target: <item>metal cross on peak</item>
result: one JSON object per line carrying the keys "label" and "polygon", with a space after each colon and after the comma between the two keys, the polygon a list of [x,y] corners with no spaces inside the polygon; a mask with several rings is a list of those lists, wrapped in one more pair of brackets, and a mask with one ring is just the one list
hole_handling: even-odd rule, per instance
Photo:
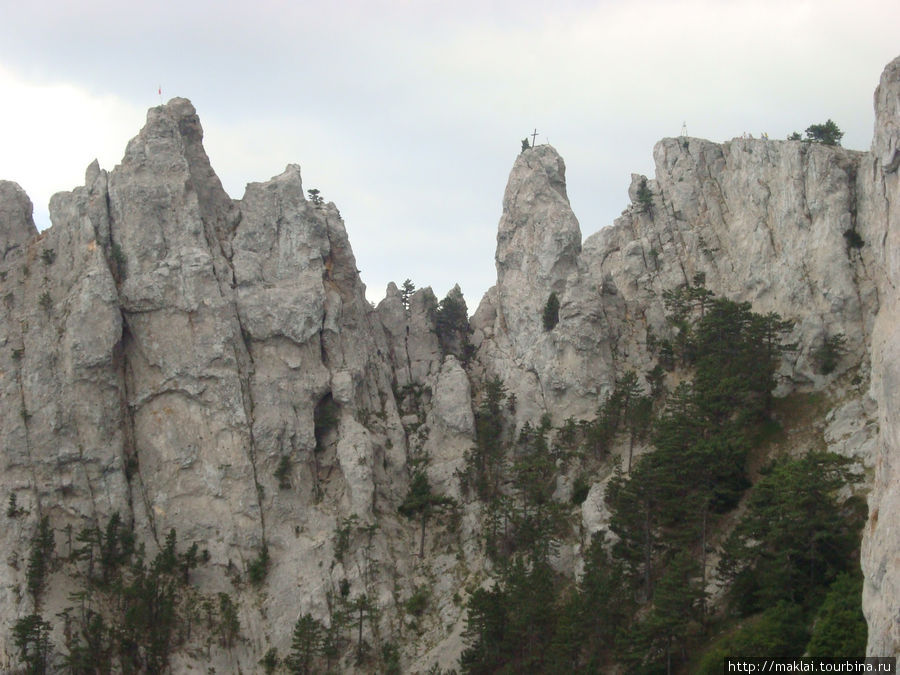
{"label": "metal cross on peak", "polygon": [[538,133],[536,127],[532,135],[532,147],[534,147],[537,134]]}

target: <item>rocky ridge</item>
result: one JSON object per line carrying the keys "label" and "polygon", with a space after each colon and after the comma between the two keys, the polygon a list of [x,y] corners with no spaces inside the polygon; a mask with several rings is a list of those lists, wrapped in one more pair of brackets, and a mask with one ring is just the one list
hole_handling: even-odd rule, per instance
{"label": "rocky ridge", "polygon": [[[0,572],[0,668],[16,663],[9,628],[34,607],[23,590],[29,542],[42,516],[53,522],[58,553],[66,552],[66,527],[101,526],[119,512],[152,552],[159,549],[169,529],[208,552],[210,561],[192,574],[202,592],[235,594],[244,640],[232,648],[201,655],[184,648],[172,658],[175,672],[207,663],[222,671],[253,671],[269,646],[286,653],[294,620],[305,611],[327,621],[332,597],[347,580],[350,598],[371,597],[382,610],[367,637],[399,636],[406,671],[455,666],[465,614],[457,593],[482,582],[486,568],[478,540],[478,507],[461,491],[458,474],[473,443],[480,381],[496,374],[515,396],[518,427],[547,413],[557,425],[568,417],[588,419],[625,369],[643,373],[654,363],[652,342],[666,330],[662,292],[701,278],[712,292],[794,320],[797,347],[782,364],[780,392],[823,390],[831,403],[820,436],[829,448],[855,457],[871,471],[870,518],[864,536],[865,605],[871,655],[900,654],[897,520],[898,392],[897,316],[900,125],[900,58],[887,67],[876,95],[876,136],[868,154],[790,141],[665,139],[655,147],[656,178],[631,177],[631,205],[613,225],[583,240],[565,191],[565,163],[552,146],[536,146],[517,157],[504,195],[496,258],[498,280],[471,317],[472,358],[444,355],[433,322],[438,299],[426,287],[405,298],[393,284],[377,308],[369,306],[337,207],[304,197],[299,167],[293,165],[268,182],[250,184],[240,201],[226,195],[203,150],[201,125],[191,104],[182,98],[150,110],[145,128],[130,142],[121,164],[109,172],[88,166],[84,185],[51,200],[52,228],[36,233],[27,196],[14,183],[0,182],[0,407],[3,454],[0,498],[14,493],[20,512],[0,534],[8,563]],[[459,525],[430,530],[425,560],[418,560],[418,528],[398,514],[414,464],[426,458],[431,486],[461,503]],[[847,335],[848,355],[830,376],[820,373],[813,354],[827,336]],[[605,527],[600,476],[581,509],[584,534]],[[59,571],[51,576],[42,611],[51,616],[65,605],[71,580]],[[404,617],[403,600],[427,583],[432,609],[413,626]],[[271,562],[262,588],[238,579],[264,550]],[[540,313],[552,292],[560,299],[559,323],[546,331]],[[577,570],[581,543],[561,549],[557,566],[570,575]],[[344,528],[350,537],[342,551],[335,535]]]}

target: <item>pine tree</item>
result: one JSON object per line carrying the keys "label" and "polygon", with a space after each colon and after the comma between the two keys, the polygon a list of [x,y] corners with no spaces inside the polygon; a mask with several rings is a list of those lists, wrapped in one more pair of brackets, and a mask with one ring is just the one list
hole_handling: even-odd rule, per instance
{"label": "pine tree", "polygon": [[457,284],[438,305],[435,314],[435,329],[443,354],[452,354],[462,359],[465,354],[468,338],[469,328],[467,307],[460,288]]}
{"label": "pine tree", "polygon": [[800,604],[810,601],[815,589],[831,582],[838,573],[846,569],[857,542],[861,517],[849,503],[849,514],[838,501],[839,490],[849,482],[860,478],[850,470],[850,460],[831,453],[811,452],[801,458],[778,461],[756,485],[748,501],[746,513],[725,544],[719,574],[733,582],[732,593],[743,609],[755,609],[770,606],[782,598]]}
{"label": "pine tree", "polygon": [[512,494],[509,503],[509,516],[512,527],[514,544],[510,550],[521,551],[534,563],[545,562],[556,549],[564,527],[565,519],[559,504],[551,498],[556,485],[557,469],[555,460],[550,452],[546,437],[550,427],[549,420],[536,430],[527,422],[520,435],[512,468]]}
{"label": "pine tree", "polygon": [[620,562],[610,557],[606,549],[605,535],[602,531],[593,537],[585,555],[584,574],[579,585],[578,592],[580,623],[584,632],[584,649],[591,672],[601,672],[614,650],[617,637],[626,626],[634,609],[633,596],[623,568]]}
{"label": "pine tree", "polygon": [[49,523],[49,518],[45,515],[40,521],[36,532],[32,539],[26,575],[27,587],[37,608],[40,602],[40,597],[45,587],[55,549],[55,543],[53,530]]}
{"label": "pine tree", "polygon": [[405,310],[409,311],[410,307],[410,299],[415,290],[415,285],[408,277],[403,283],[401,287],[401,302]]}
{"label": "pine tree", "polygon": [[467,604],[466,627],[462,635],[468,646],[460,656],[460,665],[463,673],[475,675],[494,673],[507,661],[507,596],[496,583],[491,590],[479,588],[471,595]]}
{"label": "pine tree", "polygon": [[805,130],[806,140],[813,142],[831,146],[840,146],[840,141],[844,134],[830,118],[824,123],[811,125]]}
{"label": "pine tree", "polygon": [[660,462],[655,452],[642,456],[630,476],[626,477],[618,461],[613,476],[608,483],[605,499],[611,511],[610,530],[619,537],[613,548],[614,555],[624,563],[635,586],[642,586],[645,597],[651,597],[660,547],[660,529],[663,519],[672,517],[673,509],[680,508],[680,500],[674,500],[670,497],[679,492],[674,483],[679,480],[669,467]]}
{"label": "pine tree", "polygon": [[699,616],[704,593],[699,580],[699,566],[688,553],[680,550],[669,563],[654,590],[652,610],[646,622],[646,630],[650,640],[650,655],[656,652],[664,656],[667,674],[673,672],[673,656],[682,651],[690,635],[699,629]]}
{"label": "pine tree", "polygon": [[813,632],[807,648],[808,654],[813,657],[839,658],[846,657],[863,657],[866,651],[867,633],[867,625],[861,608],[862,592],[862,576],[856,568],[853,573],[841,573],[832,584],[814,622]]}
{"label": "pine tree", "polygon": [[321,622],[314,618],[308,613],[304,613],[296,622],[292,633],[291,650],[285,662],[294,674],[301,675],[308,675],[314,672],[315,663],[316,659],[322,652],[325,629]]}
{"label": "pine tree", "polygon": [[34,614],[23,617],[16,622],[13,628],[13,640],[15,645],[19,650],[21,660],[26,666],[28,675],[42,675],[47,672],[47,663],[50,652],[50,637],[51,627],[39,614]]}
{"label": "pine tree", "polygon": [[419,517],[421,529],[419,553],[420,558],[424,559],[424,552],[426,528],[427,521],[436,511],[453,505],[455,501],[450,498],[434,494],[431,489],[425,470],[420,467],[413,474],[408,494],[398,509],[400,513],[408,518]]}
{"label": "pine tree", "polygon": [[506,398],[506,389],[499,377],[493,377],[485,382],[482,400],[475,414],[476,430],[476,446],[468,456],[468,473],[479,497],[483,500],[489,500],[498,494],[504,456],[502,403]]}

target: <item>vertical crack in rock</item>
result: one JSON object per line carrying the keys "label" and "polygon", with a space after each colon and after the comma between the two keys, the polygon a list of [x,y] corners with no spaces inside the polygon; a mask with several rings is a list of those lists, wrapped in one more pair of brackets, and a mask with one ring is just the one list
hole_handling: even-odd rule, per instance
{"label": "vertical crack in rock", "polygon": [[120,412],[123,422],[122,457],[123,469],[128,490],[127,498],[130,514],[130,525],[134,527],[135,521],[134,500],[133,493],[135,480],[137,480],[137,486],[152,535],[158,546],[160,542],[154,511],[141,471],[141,463],[135,436],[134,408],[131,402],[133,398],[129,383],[133,379],[128,358],[128,342],[133,341],[126,318],[123,314],[122,319],[122,335],[116,355],[116,364],[120,380]]}
{"label": "vertical crack in rock", "polygon": [[[236,336],[239,340],[235,348],[239,372],[242,402],[247,419],[249,439],[248,457],[250,462],[258,505],[262,540],[266,542],[266,530],[265,513],[261,485],[259,478],[257,463],[257,446],[254,427],[256,417],[252,386],[252,378],[255,371],[252,349],[252,339],[243,324],[237,307],[236,300],[232,294],[232,304],[234,319],[238,325]],[[232,266],[232,280],[234,279]]]}
{"label": "vertical crack in rock", "polygon": [[22,421],[24,434],[23,441],[30,474],[33,494],[38,512],[38,519],[42,518],[43,512],[41,494],[34,458],[32,454],[30,426],[29,422],[30,414],[27,407],[25,390],[22,373],[23,365],[26,361],[24,331],[21,337],[20,357],[16,370],[16,380],[19,393],[20,405],[20,414]]}
{"label": "vertical crack in rock", "polygon": [[213,270],[218,286],[220,295],[228,304],[233,325],[234,340],[232,346],[236,360],[242,403],[246,419],[249,444],[247,455],[251,468],[258,508],[263,546],[266,541],[266,524],[262,488],[257,467],[258,455],[254,427],[256,417],[252,385],[255,368],[249,334],[241,319],[235,292],[236,283],[234,270],[232,238],[241,218],[241,212],[226,195],[217,176],[212,169],[202,144],[202,131],[196,114],[179,118],[179,129],[185,137],[194,141],[186,144],[185,153],[193,187],[197,193],[204,238],[213,261]]}
{"label": "vertical crack in rock", "polygon": [[[456,577],[438,548],[442,525],[434,521],[434,555],[412,564],[401,555],[409,530],[396,513],[409,487],[407,459],[421,451],[433,459],[428,471],[433,489],[451,496],[459,487],[455,477],[475,434],[469,378],[498,374],[517,401],[514,423],[595,419],[598,401],[627,369],[643,374],[654,364],[647,336],[668,337],[663,292],[702,277],[713,293],[795,320],[799,351],[782,365],[784,387],[844,395],[841,405],[865,408],[864,385],[844,387],[871,358],[871,394],[877,401],[880,427],[840,441],[876,458],[870,517],[862,551],[870,654],[897,652],[897,573],[888,565],[896,556],[898,399],[898,179],[890,170],[898,155],[899,58],[876,96],[876,138],[871,155],[786,141],[712,143],[698,139],[662,139],[655,149],[654,215],[630,207],[617,222],[584,240],[566,197],[564,161],[549,145],[529,149],[515,161],[504,196],[497,238],[497,282],[471,320],[476,351],[466,371],[453,357],[442,358],[429,313],[438,302],[429,288],[415,292],[406,313],[395,286],[375,315],[369,308],[337,208],[304,198],[297,165],[265,183],[252,184],[238,203],[225,194],[202,147],[202,129],[191,104],[180,98],[150,111],[145,129],[130,143],[122,163],[108,176],[92,163],[84,186],[54,199],[54,226],[34,248],[22,191],[0,182],[0,273],[9,297],[3,319],[0,385],[9,469],[0,478],[10,490],[34,490],[34,511],[73,521],[125,508],[141,544],[177,526],[180,540],[208,546],[213,561],[195,579],[204,594],[229,586],[225,560],[249,562],[260,541],[276,552],[264,581],[265,615],[241,609],[242,642],[213,664],[222,671],[256,668],[263,645],[284,649],[299,610],[326,618],[329,600],[322,591],[343,578],[371,598],[401,597],[434,573],[433,603],[442,615],[417,643],[401,644],[405,666],[424,671],[439,649],[446,667],[459,655],[463,609],[448,596],[484,573],[473,510],[463,514],[466,578]],[[823,376],[811,357],[824,332],[854,335],[839,373]],[[0,577],[0,607],[9,617],[22,613],[22,603],[5,591],[21,581],[22,571]],[[286,458],[298,483],[265,495],[276,461]],[[331,567],[334,528],[356,516],[343,559]],[[543,331],[542,310],[551,290],[563,300],[561,322]],[[848,226],[866,239],[849,262],[842,234]],[[397,618],[389,610],[370,624],[374,638]],[[17,551],[30,519],[1,541]],[[582,525],[593,532],[604,516],[582,510]],[[34,256],[53,247],[61,257],[54,267]],[[391,388],[411,387],[402,412]],[[375,565],[392,566],[394,578],[372,576]],[[309,478],[296,459],[306,450]],[[0,653],[10,653],[10,637],[3,635]],[[193,665],[188,646],[176,657]],[[447,621],[456,621],[456,635],[446,636]],[[328,444],[327,454],[317,455],[313,444]],[[49,307],[36,309],[43,290]],[[17,276],[30,262],[32,277]]]}

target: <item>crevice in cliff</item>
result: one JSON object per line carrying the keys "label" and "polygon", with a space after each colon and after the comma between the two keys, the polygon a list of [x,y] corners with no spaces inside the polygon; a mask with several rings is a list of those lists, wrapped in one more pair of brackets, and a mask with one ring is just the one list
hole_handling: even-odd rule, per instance
{"label": "crevice in cliff", "polygon": [[774,231],[772,226],[771,199],[771,190],[768,184],[761,180],[758,180],[760,187],[764,190],[765,212],[765,216],[761,222],[766,229],[773,256],[777,257],[780,254],[776,245]]}
{"label": "crevice in cliff", "polygon": [[[252,379],[255,373],[255,365],[252,353],[251,335],[242,322],[236,295],[236,282],[232,257],[226,249],[225,243],[220,238],[214,223],[209,221],[216,215],[207,213],[206,205],[201,201],[200,207],[204,238],[211,257],[213,272],[222,298],[227,300],[230,307],[234,329],[233,349],[241,393],[241,399],[247,426],[248,443],[247,454],[252,474],[259,513],[262,540],[265,546],[266,538],[266,529],[262,486],[259,480],[257,464],[257,445],[254,432],[255,406],[252,389]],[[235,206],[234,222],[226,233],[232,238],[243,215]],[[218,263],[216,252],[224,264]],[[233,250],[229,243],[228,248],[233,255]],[[195,170],[190,164],[191,174]],[[228,214],[221,214],[223,218]]]}
{"label": "crevice in cliff", "polygon": [[31,485],[36,507],[38,512],[38,520],[42,517],[43,513],[41,497],[34,460],[31,450],[30,429],[29,420],[31,416],[27,409],[24,384],[22,373],[22,363],[25,358],[24,330],[20,334],[21,343],[18,351],[18,363],[15,369],[15,374],[20,402],[20,413],[23,424],[24,436],[24,445],[31,481]]}
{"label": "crevice in cliff", "polygon": [[[97,505],[95,489],[85,460],[83,444],[79,443],[78,448],[78,464],[83,473],[85,482],[89,493],[94,525],[98,528],[101,520]],[[130,506],[130,495],[128,495],[129,499],[129,508]]]}
{"label": "crevice in cliff", "polygon": [[[853,280],[853,285],[859,311],[858,317],[861,334],[863,338],[863,344],[870,345],[870,337],[867,327],[867,313],[861,287],[863,280],[869,281],[875,292],[875,306],[871,308],[871,316],[878,314],[879,301],[877,285],[871,277],[866,266],[862,248],[865,244],[857,231],[859,200],[858,193],[859,167],[858,160],[852,158],[850,163],[847,167],[848,211],[850,218],[850,225],[849,230],[843,233],[847,247],[848,258]],[[854,247],[854,243],[860,246]]]}
{"label": "crevice in cliff", "polygon": [[410,384],[412,381],[412,363],[410,354],[409,349],[409,343],[410,327],[408,322],[410,317],[407,317],[407,322],[405,327],[404,344],[404,349],[406,357],[406,365]]}
{"label": "crevice in cliff", "polygon": [[[252,473],[259,512],[262,541],[266,542],[266,528],[262,486],[259,480],[257,461],[257,446],[254,429],[255,419],[255,404],[252,388],[252,379],[255,373],[255,364],[252,353],[252,339],[251,335],[242,322],[236,299],[232,294],[231,303],[234,319],[238,329],[235,336],[236,345],[234,350],[238,371],[242,403],[246,420],[249,446],[246,450]],[[233,268],[230,267],[233,281]]]}
{"label": "crevice in cliff", "polygon": [[[327,292],[330,286],[336,291],[343,304],[344,295],[334,277],[334,256],[335,246],[331,236],[331,226],[327,214],[324,217],[326,237],[328,241],[328,252],[323,261],[324,267],[323,286],[325,290],[323,309],[322,327],[320,333],[320,341],[322,352],[322,361],[325,366],[330,368],[329,362],[334,360],[329,358],[325,335],[328,330],[325,325],[330,311]],[[346,364],[346,355],[343,350],[343,341],[339,339],[335,342],[340,352],[340,365]],[[334,317],[336,323],[339,317]]]}
{"label": "crevice in cliff", "polygon": [[140,470],[140,461],[135,432],[135,407],[132,402],[133,393],[130,386],[133,376],[128,356],[129,349],[135,342],[128,327],[127,320],[123,311],[122,322],[122,336],[113,355],[120,384],[120,414],[123,422],[122,437],[122,464],[127,487],[126,497],[129,510],[130,524],[132,528],[135,522],[134,499],[135,479],[139,491],[153,539],[158,546],[160,544],[153,506]]}
{"label": "crevice in cliff", "polygon": [[118,343],[113,347],[111,367],[116,374],[119,409],[122,422],[122,443],[120,457],[126,490],[125,497],[128,510],[127,521],[129,528],[133,530],[136,520],[134,505],[134,480],[137,479],[137,488],[140,493],[151,535],[158,546],[159,540],[152,506],[141,476],[138,452],[135,438],[133,408],[130,403],[131,395],[129,388],[129,364],[127,355],[128,345],[133,339],[128,328],[128,324],[122,301],[121,286],[127,274],[127,261],[119,243],[115,240],[116,228],[109,188],[104,193],[108,235],[104,237],[96,221],[91,220],[95,241],[103,242],[102,250],[103,258],[112,279],[116,286],[118,308],[122,329]]}

